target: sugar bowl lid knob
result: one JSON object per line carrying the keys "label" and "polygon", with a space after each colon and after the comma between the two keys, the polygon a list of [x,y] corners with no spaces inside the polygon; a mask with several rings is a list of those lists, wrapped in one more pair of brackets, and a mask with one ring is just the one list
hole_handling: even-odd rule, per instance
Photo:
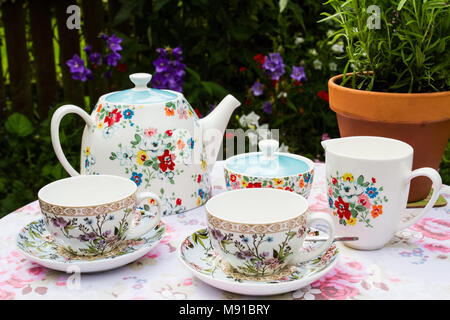
{"label": "sugar bowl lid knob", "polygon": [[148,89],[147,84],[151,81],[152,75],[147,73],[134,73],[129,76],[130,80],[134,83],[135,87],[132,89],[136,91],[141,91],[146,90]]}
{"label": "sugar bowl lid knob", "polygon": [[279,146],[279,142],[277,140],[271,139],[264,139],[266,140],[261,140],[258,145],[259,145],[259,148],[262,153],[263,158],[268,159],[273,159],[274,157],[274,153],[278,150]]}

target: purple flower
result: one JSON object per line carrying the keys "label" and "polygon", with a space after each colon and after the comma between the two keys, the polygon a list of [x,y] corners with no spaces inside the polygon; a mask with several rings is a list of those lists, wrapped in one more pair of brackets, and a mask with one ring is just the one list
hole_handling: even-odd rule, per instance
{"label": "purple flower", "polygon": [[224,239],[225,237],[221,232],[221,231],[216,229],[212,229],[211,232],[211,236],[212,234],[213,238],[219,240],[219,241]]}
{"label": "purple flower", "polygon": [[92,72],[90,69],[86,68],[85,68],[80,72],[72,72],[72,79],[76,80],[80,80],[80,81],[84,82],[88,79],[92,79]]}
{"label": "purple flower", "polygon": [[275,52],[277,53],[272,53],[265,57],[265,60],[262,66],[266,74],[273,80],[279,80],[279,79],[285,72],[285,65],[281,56],[279,52]]}
{"label": "purple flower", "polygon": [[300,66],[293,66],[291,75],[290,75],[293,80],[298,81],[307,81],[307,78],[304,69],[304,67]]}
{"label": "purple flower", "polygon": [[102,63],[102,59],[101,54],[97,52],[92,52],[94,53],[89,54],[89,60],[92,64],[97,65],[101,65]]}
{"label": "purple flower", "polygon": [[116,52],[111,52],[113,53],[108,54],[104,59],[107,65],[112,66],[116,66],[118,61],[121,59],[121,55]]}
{"label": "purple flower", "polygon": [[92,45],[88,44],[83,50],[88,54],[90,54],[92,50]]}
{"label": "purple flower", "polygon": [[71,59],[66,62],[67,66],[69,66],[71,74],[72,73],[83,72],[84,70],[84,62],[79,55],[75,54],[74,55]]}
{"label": "purple flower", "polygon": [[252,91],[254,96],[259,96],[263,94],[263,91],[264,85],[258,81],[256,81],[251,88]]}
{"label": "purple flower", "polygon": [[156,70],[155,74],[153,75],[152,84],[154,88],[161,89],[168,89],[176,91],[182,92],[183,80],[185,73],[186,65],[181,62],[182,58],[182,51],[180,47],[176,47],[176,48],[172,50],[168,50],[161,48],[159,48],[156,50],[159,54],[158,58],[153,62]]}
{"label": "purple flower", "polygon": [[65,228],[69,223],[63,218],[61,217],[57,217],[59,218],[52,218],[51,220],[54,226],[59,227]]}
{"label": "purple flower", "polygon": [[156,72],[160,72],[159,73],[167,71],[169,67],[169,60],[166,58],[160,55],[153,63],[154,67],[155,65]]}
{"label": "purple flower", "polygon": [[118,51],[122,50],[122,48],[120,44],[122,41],[122,39],[118,37],[117,37],[113,34],[108,38],[106,40],[107,44],[110,50],[114,52],[114,53]]}
{"label": "purple flower", "polygon": [[270,101],[266,101],[263,105],[263,111],[267,114],[272,114],[272,103]]}
{"label": "purple flower", "polygon": [[173,55],[175,59],[180,60],[182,60],[182,52],[183,54],[181,47],[179,46],[175,48],[172,51],[172,55]]}

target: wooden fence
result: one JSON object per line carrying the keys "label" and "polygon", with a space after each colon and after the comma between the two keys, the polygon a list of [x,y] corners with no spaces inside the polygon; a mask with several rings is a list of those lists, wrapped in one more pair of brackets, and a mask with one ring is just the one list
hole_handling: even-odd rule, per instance
{"label": "wooden fence", "polygon": [[[0,36],[0,50],[2,54],[0,61],[0,116],[4,116],[7,111],[7,106],[15,112],[19,112],[31,117],[37,116],[42,119],[48,116],[49,107],[57,102],[66,101],[84,106],[84,95],[93,97],[97,84],[95,80],[84,84],[72,78],[66,61],[72,58],[75,53],[80,54],[82,49],[80,45],[82,38],[87,43],[92,44],[94,51],[101,51],[102,42],[98,36],[101,31],[110,32],[113,19],[121,5],[119,0],[82,0],[78,1],[64,0],[0,0],[1,23],[4,36]],[[66,24],[70,15],[67,11],[68,6],[76,4],[81,8],[81,29],[69,29]],[[127,28],[123,24],[117,28]],[[55,52],[60,56],[55,58]]]}

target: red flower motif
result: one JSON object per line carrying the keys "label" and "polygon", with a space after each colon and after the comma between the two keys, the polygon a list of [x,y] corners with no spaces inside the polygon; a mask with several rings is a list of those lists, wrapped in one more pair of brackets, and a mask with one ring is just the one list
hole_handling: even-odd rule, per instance
{"label": "red flower motif", "polygon": [[194,110],[198,117],[201,118],[201,114],[198,108],[195,108]]}
{"label": "red flower motif", "polygon": [[170,137],[173,135],[173,131],[172,130],[168,130],[165,132],[169,138]]}
{"label": "red flower motif", "polygon": [[338,199],[339,200],[334,202],[335,206],[340,219],[342,219],[344,216],[347,220],[351,218],[351,213],[349,209],[348,211],[349,205],[349,203],[344,202],[341,196],[339,196]]}
{"label": "red flower motif", "polygon": [[262,187],[262,183],[260,182],[257,182],[253,183],[249,183],[247,187],[248,188],[260,188]]}
{"label": "red flower motif", "polygon": [[181,205],[182,204],[182,200],[179,198],[177,198],[176,201],[176,205]]}
{"label": "red flower motif", "polygon": [[174,170],[175,164],[173,161],[175,159],[175,155],[171,154],[170,154],[168,149],[166,149],[163,154],[164,155],[158,156],[158,160],[160,161],[159,168],[164,172],[166,172],[167,169],[172,170]]}
{"label": "red flower motif", "polygon": [[376,183],[376,180],[373,176],[372,179],[372,183]]}
{"label": "red flower motif", "polygon": [[317,96],[321,99],[325,101],[329,101],[329,96],[327,92],[325,91],[319,91],[317,94]]}
{"label": "red flower motif", "polygon": [[197,183],[200,183],[202,179],[202,175],[200,173],[197,178]]}
{"label": "red flower motif", "polygon": [[333,177],[332,180],[333,185],[335,185],[337,183],[337,179]]}
{"label": "red flower motif", "polygon": [[259,53],[255,55],[254,58],[253,58],[256,63],[259,64],[259,68],[262,68],[262,65],[265,61],[266,57]]}
{"label": "red flower motif", "polygon": [[114,123],[119,122],[122,117],[122,115],[118,110],[116,107],[111,113],[110,111],[106,117],[105,116],[104,122],[108,124],[108,127],[112,126]]}
{"label": "red flower motif", "polygon": [[230,179],[232,182],[236,181],[236,176],[232,174],[230,175]]}

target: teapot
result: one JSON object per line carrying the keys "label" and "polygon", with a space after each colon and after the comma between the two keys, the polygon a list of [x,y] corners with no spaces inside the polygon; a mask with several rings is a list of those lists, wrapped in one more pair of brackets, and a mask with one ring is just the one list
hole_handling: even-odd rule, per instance
{"label": "teapot", "polygon": [[[75,105],[64,105],[56,110],[51,121],[51,137],[54,150],[58,159],[66,171],[72,176],[83,174],[108,174],[126,177],[135,182],[139,190],[153,192],[160,196],[163,215],[180,213],[202,205],[211,197],[210,172],[217,156],[225,129],[233,111],[241,104],[233,95],[227,95],[208,116],[200,119],[183,95],[177,91],[155,89],[147,87],[152,75],[145,73],[130,74],[130,79],[136,87],[130,89],[109,93],[100,97],[91,115]],[[67,160],[61,148],[59,136],[59,126],[63,117],[71,112],[82,117],[86,123],[82,138],[80,166],[80,173],[75,170]]]}

